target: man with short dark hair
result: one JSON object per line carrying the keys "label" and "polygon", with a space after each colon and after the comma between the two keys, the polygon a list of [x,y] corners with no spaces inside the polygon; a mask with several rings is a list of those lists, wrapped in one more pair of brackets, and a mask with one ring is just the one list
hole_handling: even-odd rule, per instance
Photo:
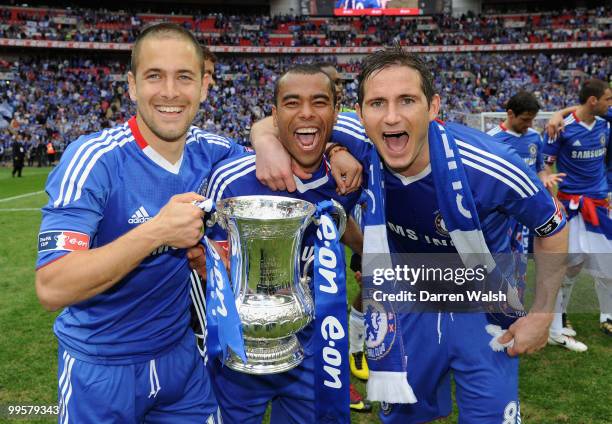
{"label": "man with short dark hair", "polygon": [[[608,214],[609,203],[608,194],[610,190],[606,177],[606,156],[610,135],[610,124],[600,117],[608,112],[612,104],[612,90],[604,81],[592,79],[583,83],[579,95],[580,105],[564,119],[564,130],[555,138],[545,137],[544,155],[548,165],[557,164],[557,169],[567,175],[559,184],[557,196],[568,212],[570,229],[569,251],[572,255],[567,274],[557,300],[557,313],[551,327],[550,343],[573,350],[571,340],[568,340],[568,330],[575,333],[564,325],[563,318],[578,274],[584,267],[594,278],[600,305],[600,319],[602,330],[606,332],[608,320],[612,323],[612,272],[608,255],[612,253],[612,222]],[[586,346],[582,344],[580,351],[586,350]]]}
{"label": "man with short dark hair", "polygon": [[[371,259],[388,265],[377,270],[391,271],[392,259],[411,257],[423,252],[426,258],[434,254],[452,254],[452,268],[487,269],[488,280],[503,287],[512,306],[489,304],[495,313],[471,313],[433,312],[430,306],[429,312],[395,312],[386,307],[390,301],[366,299],[366,340],[370,369],[368,397],[385,402],[380,418],[384,422],[426,422],[451,413],[450,372],[455,376],[460,423],[520,422],[520,408],[518,400],[518,359],[511,356],[536,351],[545,345],[556,294],[564,269],[562,256],[567,251],[565,220],[548,192],[514,152],[479,131],[451,123],[443,124],[435,120],[440,106],[440,98],[434,91],[431,72],[419,57],[395,48],[374,53],[365,59],[359,79],[357,114],[340,114],[332,139],[346,146],[367,170],[369,197],[364,235],[364,251]],[[536,256],[537,274],[536,300],[530,312],[522,318],[512,280],[513,262],[497,261],[510,251],[506,230],[510,218],[516,218],[538,234],[534,242],[536,254],[547,252],[552,263],[546,263]],[[397,300],[393,308],[427,307]],[[256,143],[256,147],[268,154],[278,147]],[[452,311],[453,305],[441,303],[442,310]],[[369,280],[374,273],[364,270]],[[426,287],[421,280],[416,289]]]}
{"label": "man with short dark hair", "polygon": [[[556,182],[560,181],[565,174],[551,174],[545,171],[542,155],[543,141],[539,133],[532,128],[533,121],[540,109],[539,102],[533,93],[521,91],[511,97],[506,106],[507,118],[501,123],[486,133],[511,146],[525,162],[528,167],[541,179],[545,187],[550,189]],[[516,259],[516,269],[520,296],[522,297],[526,283],[527,273],[528,253],[532,244],[533,235],[526,226],[514,221],[511,226],[512,249]]]}
{"label": "man with short dark hair", "polygon": [[[282,196],[305,200],[314,204],[331,199],[337,200],[348,214],[358,199],[359,192],[345,197],[336,192],[337,185],[331,175],[325,151],[337,114],[336,92],[332,80],[315,65],[298,65],[288,70],[278,78],[274,91],[273,122],[279,133],[282,144],[302,170],[312,176],[306,180],[294,176],[297,191],[293,193],[285,191],[273,191],[258,181],[256,177],[256,155],[249,154],[222,162],[214,169],[205,195],[215,201],[228,197],[253,195]],[[305,358],[298,367],[282,373],[269,375],[250,375],[234,371],[222,365],[218,358],[211,363],[215,391],[225,423],[262,423],[268,403],[272,402],[271,423],[317,423],[317,411],[334,409],[342,413],[335,418],[342,422],[349,417],[348,397],[339,396],[338,402],[326,398],[327,405],[315,404],[317,385],[315,367],[316,361],[315,356],[321,354],[321,349],[314,340],[319,331],[314,322],[297,334],[298,338],[304,349]],[[305,232],[300,250],[300,269],[304,267],[307,260],[313,255],[316,227],[312,224]],[[343,240],[349,247],[360,252],[362,248],[361,235],[355,223],[349,219]],[[208,236],[221,242],[227,239],[227,234],[216,226]],[[344,297],[340,313],[346,317],[346,301]],[[341,352],[346,364],[347,350]],[[311,281],[311,293],[316,292]],[[343,333],[344,344],[348,337]],[[343,377],[348,380],[348,371]]]}
{"label": "man with short dark hair", "polygon": [[106,422],[137,423],[218,423],[218,408],[207,373],[195,346],[194,334],[189,327],[189,269],[185,251],[198,243],[201,237],[203,212],[192,203],[205,199],[196,193],[208,178],[214,164],[244,150],[225,138],[199,130],[191,124],[207,92],[207,81],[201,49],[193,34],[178,25],[163,23],[147,27],[140,35],[133,46],[131,68],[128,74],[129,93],[137,108],[137,115],[122,125],[81,137],[69,145],[45,186],[50,200],[44,208],[38,244],[36,288],[40,302],[49,310],[65,308],[55,321],[54,330],[59,342],[58,395],[61,422],[97,423]]}

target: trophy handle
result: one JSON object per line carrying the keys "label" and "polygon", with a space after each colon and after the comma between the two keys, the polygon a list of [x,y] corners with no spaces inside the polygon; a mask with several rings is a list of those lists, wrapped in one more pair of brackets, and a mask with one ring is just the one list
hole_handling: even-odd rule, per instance
{"label": "trophy handle", "polygon": [[[343,235],[346,228],[347,216],[341,204],[332,198],[331,201],[335,210],[331,214],[335,224],[339,233],[339,239]],[[318,226],[319,224],[319,220],[313,216],[310,219],[312,223]]]}
{"label": "trophy handle", "polygon": [[309,284],[310,280],[310,278],[308,275],[309,270],[312,266],[315,258],[313,253],[305,263],[302,272],[302,274],[300,278],[300,284],[305,292],[309,295],[311,295]]}

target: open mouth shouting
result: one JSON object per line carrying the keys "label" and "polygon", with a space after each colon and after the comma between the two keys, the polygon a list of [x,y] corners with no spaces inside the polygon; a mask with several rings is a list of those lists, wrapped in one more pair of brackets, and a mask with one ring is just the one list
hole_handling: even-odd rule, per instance
{"label": "open mouth shouting", "polygon": [[388,150],[393,153],[400,153],[404,150],[407,145],[409,141],[409,134],[405,131],[388,131],[383,133],[383,139]]}
{"label": "open mouth shouting", "polygon": [[305,127],[303,128],[298,128],[294,133],[295,138],[300,145],[302,149],[307,150],[313,150],[317,146],[319,137],[319,132],[318,128],[312,127]]}

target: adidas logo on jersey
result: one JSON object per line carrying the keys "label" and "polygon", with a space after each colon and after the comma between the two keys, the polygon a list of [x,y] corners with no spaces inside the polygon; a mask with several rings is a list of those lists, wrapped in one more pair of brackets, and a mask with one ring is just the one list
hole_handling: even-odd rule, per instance
{"label": "adidas logo on jersey", "polygon": [[581,146],[581,142],[578,140],[577,140],[571,145],[574,146]]}
{"label": "adidas logo on jersey", "polygon": [[140,224],[148,221],[152,219],[146,210],[142,205],[141,207],[136,210],[128,220],[129,225],[130,224]]}

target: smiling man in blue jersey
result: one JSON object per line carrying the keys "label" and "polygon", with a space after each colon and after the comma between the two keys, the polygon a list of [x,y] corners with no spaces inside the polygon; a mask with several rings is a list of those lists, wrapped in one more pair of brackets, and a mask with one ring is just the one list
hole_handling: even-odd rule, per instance
{"label": "smiling man in blue jersey", "polygon": [[[275,85],[275,104],[273,108],[273,119],[283,145],[303,171],[312,175],[308,180],[294,177],[297,191],[290,193],[286,191],[273,191],[258,181],[256,177],[256,157],[252,153],[220,163],[213,172],[205,195],[215,201],[229,197],[248,195],[266,195],[285,196],[305,200],[314,204],[335,198],[348,214],[359,198],[358,192],[345,196],[336,193],[337,186],[331,175],[327,158],[324,154],[337,114],[336,96],[333,82],[318,66],[300,65],[290,69],[280,76]],[[303,362],[297,367],[281,374],[258,376],[240,373],[223,366],[218,359],[211,364],[214,386],[224,422],[249,424],[262,422],[268,403],[272,401],[271,423],[317,423],[316,411],[323,407],[315,405],[315,359],[313,355],[317,350],[312,339],[314,328],[312,324],[297,334],[306,356]],[[315,228],[312,224],[306,231],[300,251],[300,260],[302,268],[314,250]],[[343,241],[357,251],[362,250],[360,230],[353,221],[349,221]],[[215,225],[208,236],[221,241],[228,238],[224,231]],[[348,413],[348,398],[334,404]]]}
{"label": "smiling man in blue jersey", "polygon": [[595,79],[585,81],[579,93],[580,104],[565,118],[563,124],[564,130],[553,139],[546,134],[544,152],[546,161],[550,165],[556,163],[558,170],[568,175],[559,185],[558,197],[563,203],[569,215],[570,229],[569,250],[572,255],[567,275],[559,295],[557,307],[558,312],[551,328],[550,343],[568,348],[562,333],[567,334],[568,330],[564,325],[562,317],[566,313],[572,290],[579,272],[583,268],[593,276],[600,305],[600,324],[603,332],[612,335],[612,270],[610,266],[610,256],[612,252],[612,221],[609,214],[609,195],[610,191],[606,156],[609,150],[610,124],[603,116],[609,115],[612,102],[612,91],[606,82]]}
{"label": "smiling man in blue jersey", "polygon": [[[376,52],[365,59],[359,79],[357,114],[340,114],[332,139],[346,146],[368,171],[368,195],[377,202],[369,202],[365,217],[364,252],[381,256],[396,253],[460,253],[468,257],[475,252],[490,260],[492,254],[510,253],[508,222],[512,217],[537,233],[534,243],[536,253],[559,254],[547,264],[537,258],[537,291],[532,311],[510,324],[512,317],[481,313],[396,313],[378,309],[376,302],[366,301],[366,341],[370,370],[368,397],[385,402],[380,417],[383,422],[418,423],[436,419],[451,413],[450,373],[454,373],[460,423],[520,423],[518,392],[518,354],[534,352],[545,345],[557,291],[564,271],[562,263],[567,247],[565,220],[551,196],[515,152],[485,134],[456,124],[442,124],[435,121],[441,100],[433,88],[432,75],[422,60],[397,48]],[[510,277],[513,273],[503,269],[495,271]],[[257,144],[257,148],[273,149]],[[498,268],[492,263],[491,272]]]}
{"label": "smiling man in blue jersey", "polygon": [[50,310],[65,308],[55,321],[54,330],[59,342],[58,395],[61,422],[96,423],[218,423],[219,412],[212,388],[189,326],[189,269],[185,252],[200,241],[203,212],[192,203],[205,199],[196,193],[215,164],[244,150],[226,139],[190,126],[202,100],[206,97],[208,84],[201,48],[193,35],[178,25],[163,23],[144,29],[134,44],[128,77],[130,98],[136,102],[137,114],[125,124],[80,138],[69,145],[59,164],[50,175],[46,186],[49,202],[44,208],[39,238],[36,283],[37,294],[43,306]]}

